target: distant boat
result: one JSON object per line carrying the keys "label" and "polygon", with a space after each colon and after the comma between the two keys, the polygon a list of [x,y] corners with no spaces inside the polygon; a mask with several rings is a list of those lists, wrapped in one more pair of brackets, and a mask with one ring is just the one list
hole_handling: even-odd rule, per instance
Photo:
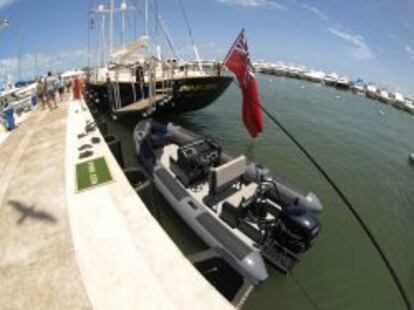
{"label": "distant boat", "polygon": [[323,78],[323,83],[328,86],[336,86],[339,76],[335,73],[331,73]]}
{"label": "distant boat", "polygon": [[382,102],[387,104],[391,102],[391,98],[389,94],[386,90],[382,89],[384,90],[378,90],[378,100],[380,100]]}
{"label": "distant boat", "polygon": [[352,88],[352,90],[359,95],[365,95],[366,91],[366,86],[363,81],[362,79],[358,79],[353,83]]}
{"label": "distant boat", "polygon": [[392,97],[391,103],[396,107],[400,109],[404,109],[405,107],[405,99],[403,95],[397,92],[391,94],[391,99]]}
{"label": "distant boat", "polygon": [[351,85],[351,83],[349,79],[345,77],[342,77],[338,78],[335,86],[338,88],[345,89],[349,89]]}
{"label": "distant boat", "polygon": [[404,104],[404,110],[405,110],[410,113],[413,114],[414,114],[414,101],[412,99],[408,98],[406,98]]}
{"label": "distant boat", "polygon": [[308,71],[303,74],[303,78],[310,81],[315,82],[322,82],[324,78],[326,75],[325,73],[321,71],[317,71],[311,70],[312,71]]}
{"label": "distant boat", "polygon": [[413,164],[414,164],[414,153],[411,153],[409,157],[409,161]]}
{"label": "distant boat", "polygon": [[255,69],[259,72],[265,74],[267,74],[279,76],[286,76],[288,71],[288,67],[282,63],[278,63],[274,64],[270,63],[259,63],[254,65]]}
{"label": "distant boat", "polygon": [[371,84],[366,87],[366,96],[372,99],[377,100],[378,98],[378,91],[377,87]]}
{"label": "distant boat", "polygon": [[302,78],[304,77],[305,69],[300,67],[292,66],[291,65],[288,69],[287,75],[290,77],[297,78]]}
{"label": "distant boat", "polygon": [[275,75],[282,76],[286,76],[288,73],[289,69],[286,65],[282,64],[272,64],[270,68],[270,73]]}

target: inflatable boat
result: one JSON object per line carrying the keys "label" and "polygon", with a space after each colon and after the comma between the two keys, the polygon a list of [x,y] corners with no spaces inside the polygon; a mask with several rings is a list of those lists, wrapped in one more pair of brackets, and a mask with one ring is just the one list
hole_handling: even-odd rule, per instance
{"label": "inflatable boat", "polygon": [[285,274],[289,273],[300,259],[301,255],[312,246],[321,229],[318,217],[323,208],[321,203],[315,194],[303,192],[288,185],[280,179],[272,175],[270,171],[253,162],[248,162],[245,156],[232,157],[224,153],[220,144],[210,138],[197,135],[183,128],[170,123],[161,123],[151,120],[144,120],[137,125],[134,131],[135,148],[140,161],[146,170],[152,177],[156,187],[178,214],[203,241],[240,273],[254,283],[264,281],[268,276],[271,267]]}

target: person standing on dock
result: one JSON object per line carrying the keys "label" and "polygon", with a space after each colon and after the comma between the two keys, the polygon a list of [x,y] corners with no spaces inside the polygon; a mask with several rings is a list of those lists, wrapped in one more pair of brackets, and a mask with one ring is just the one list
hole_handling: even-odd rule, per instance
{"label": "person standing on dock", "polygon": [[77,75],[74,80],[73,83],[73,94],[74,100],[81,100],[82,94],[83,85],[82,81],[79,76],[80,75]]}
{"label": "person standing on dock", "polygon": [[57,85],[58,89],[59,97],[60,102],[63,102],[65,99],[65,83],[62,77],[63,76],[59,76],[58,78]]}
{"label": "person standing on dock", "polygon": [[39,78],[38,83],[37,81],[36,92],[37,100],[41,103],[42,109],[43,110],[45,110],[46,106],[45,98],[44,93],[45,95],[45,82],[43,78]]}
{"label": "person standing on dock", "polygon": [[12,105],[9,103],[7,98],[6,97],[4,105],[3,112],[5,116],[7,126],[7,130],[10,131],[14,130],[16,127],[15,121],[14,112]]}
{"label": "person standing on dock", "polygon": [[45,80],[45,95],[49,109],[51,110],[57,108],[57,104],[55,99],[56,91],[56,84],[57,80],[49,70],[47,78]]}

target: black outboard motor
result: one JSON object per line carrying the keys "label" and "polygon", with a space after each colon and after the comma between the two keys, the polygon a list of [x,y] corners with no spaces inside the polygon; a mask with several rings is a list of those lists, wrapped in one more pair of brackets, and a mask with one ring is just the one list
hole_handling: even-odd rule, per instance
{"label": "black outboard motor", "polygon": [[[245,209],[247,209],[249,214],[256,218],[256,221],[252,221],[251,216],[246,216],[245,219],[250,222],[258,224],[260,230],[264,236],[260,241],[262,255],[271,265],[283,273],[289,273],[300,259],[301,254],[308,250],[312,246],[320,231],[321,226],[317,218],[322,206],[316,196],[311,193],[306,195],[291,188],[286,185],[272,179],[263,169],[259,168],[258,170],[251,172],[250,177],[260,183],[252,203],[246,203]],[[273,215],[272,219],[265,215],[264,212]]]}
{"label": "black outboard motor", "polygon": [[314,216],[307,214],[295,215],[285,211],[281,211],[279,214],[279,221],[273,231],[273,238],[278,241],[279,244],[296,254],[302,253],[309,249],[313,244],[320,231],[321,226],[318,220]]}
{"label": "black outboard motor", "polygon": [[309,207],[309,201],[303,204],[304,196],[295,192],[291,189],[288,190],[293,193],[289,198],[282,194],[287,192],[282,187],[283,185],[269,178],[264,178],[264,188],[262,195],[267,198],[269,204],[276,205],[280,207],[277,213],[273,211],[269,206],[268,210],[276,217],[276,222],[274,227],[273,238],[282,246],[297,254],[304,252],[312,246],[313,242],[318,235],[321,227],[316,215],[318,212],[313,208]]}

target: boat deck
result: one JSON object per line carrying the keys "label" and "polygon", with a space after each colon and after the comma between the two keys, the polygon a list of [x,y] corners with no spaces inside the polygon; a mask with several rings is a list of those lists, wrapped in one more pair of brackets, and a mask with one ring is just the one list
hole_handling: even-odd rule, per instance
{"label": "boat deck", "polygon": [[162,94],[156,94],[150,101],[150,98],[145,98],[123,107],[115,110],[113,114],[123,114],[136,113],[143,112],[148,109],[152,107],[153,103],[155,103],[159,102],[168,98],[168,95]]}
{"label": "boat deck", "polygon": [[[0,145],[0,249],[0,271],[2,280],[0,284],[0,304],[12,309],[87,309],[93,308],[106,309],[232,309],[231,305],[199,274],[153,218],[127,181],[98,130],[79,136],[85,132],[85,124],[93,119],[87,109],[81,107],[80,102],[69,102],[52,111],[34,110],[28,119]],[[79,147],[90,143],[92,137],[98,137],[101,142],[92,146],[93,156],[79,160]],[[102,162],[107,167],[107,174],[102,174]],[[86,169],[86,175],[81,173],[82,167]]]}

